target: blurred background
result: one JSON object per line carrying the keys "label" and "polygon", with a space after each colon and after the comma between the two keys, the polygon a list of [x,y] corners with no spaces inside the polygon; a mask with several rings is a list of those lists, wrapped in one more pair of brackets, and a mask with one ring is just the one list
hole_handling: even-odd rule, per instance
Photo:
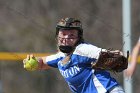
{"label": "blurred background", "polygon": [[[56,24],[58,20],[64,17],[75,17],[81,20],[83,25],[85,42],[87,41],[99,47],[105,48],[122,49],[123,47],[122,37],[124,33],[122,31],[122,0],[0,0],[0,52],[10,52],[11,56],[19,57],[12,54],[12,52],[25,53],[49,53],[51,54],[56,52],[55,29]],[[0,60],[0,93],[71,93],[66,83],[63,78],[60,74],[57,69],[52,69],[45,71],[39,71],[29,72],[24,69],[23,68],[22,60],[16,61],[10,61]],[[140,0],[131,0],[131,2],[132,34],[131,38],[132,44],[132,48],[136,43],[140,34]],[[138,64],[135,72],[133,78],[133,89],[134,89],[133,93],[140,93],[140,74],[139,72],[140,68]],[[123,87],[123,72],[118,74],[113,74],[115,78],[119,81],[119,82]]]}

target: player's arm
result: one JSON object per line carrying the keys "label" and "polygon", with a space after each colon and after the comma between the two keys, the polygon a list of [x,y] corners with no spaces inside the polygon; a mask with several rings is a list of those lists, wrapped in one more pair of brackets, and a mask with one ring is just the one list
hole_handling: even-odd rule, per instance
{"label": "player's arm", "polygon": [[136,67],[137,59],[140,48],[140,42],[137,42],[137,43],[134,47],[132,51],[131,58],[130,57],[130,62],[131,62],[129,67],[127,68],[125,72],[126,76],[131,77],[134,72],[134,71]]}
{"label": "player's arm", "polygon": [[45,70],[50,68],[51,67],[47,64],[46,59],[46,57],[37,57],[39,65],[38,68],[40,70]]}
{"label": "player's arm", "polygon": [[26,57],[23,61],[24,68],[31,71],[36,70],[45,70],[51,67],[49,66],[48,65],[46,61],[46,57],[35,57],[32,53],[31,55],[27,55],[27,59]]}

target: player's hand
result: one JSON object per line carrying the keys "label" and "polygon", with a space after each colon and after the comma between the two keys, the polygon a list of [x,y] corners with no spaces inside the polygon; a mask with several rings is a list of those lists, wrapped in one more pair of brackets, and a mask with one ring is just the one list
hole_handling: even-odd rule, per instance
{"label": "player's hand", "polygon": [[30,56],[29,53],[25,59],[23,59],[23,65],[25,69],[25,64],[28,63],[26,62],[30,60],[30,57],[33,57],[32,53]]}
{"label": "player's hand", "polygon": [[29,55],[27,55],[27,58],[23,60],[23,64],[25,69],[29,71],[33,71],[38,69],[39,67],[39,63],[36,58],[35,58],[33,54]]}

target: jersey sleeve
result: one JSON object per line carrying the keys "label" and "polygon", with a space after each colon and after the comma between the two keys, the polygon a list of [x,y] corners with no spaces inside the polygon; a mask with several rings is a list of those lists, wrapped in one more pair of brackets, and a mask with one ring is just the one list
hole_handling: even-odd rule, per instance
{"label": "jersey sleeve", "polygon": [[58,68],[58,64],[57,63],[65,56],[61,53],[56,53],[58,54],[51,55],[46,57],[46,64],[52,67],[57,68]]}
{"label": "jersey sleeve", "polygon": [[90,44],[81,44],[81,45],[77,47],[74,53],[77,57],[78,56],[79,59],[77,60],[80,61],[82,63],[87,64],[91,64],[91,62],[95,62],[98,58],[101,51],[106,51],[106,49],[103,49]]}

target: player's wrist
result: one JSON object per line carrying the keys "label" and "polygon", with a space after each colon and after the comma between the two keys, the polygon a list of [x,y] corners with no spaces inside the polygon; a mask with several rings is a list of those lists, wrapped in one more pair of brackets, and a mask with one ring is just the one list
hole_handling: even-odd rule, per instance
{"label": "player's wrist", "polygon": [[38,64],[38,68],[36,69],[41,70],[43,69],[43,63],[44,65],[43,60],[42,58],[37,58]]}

